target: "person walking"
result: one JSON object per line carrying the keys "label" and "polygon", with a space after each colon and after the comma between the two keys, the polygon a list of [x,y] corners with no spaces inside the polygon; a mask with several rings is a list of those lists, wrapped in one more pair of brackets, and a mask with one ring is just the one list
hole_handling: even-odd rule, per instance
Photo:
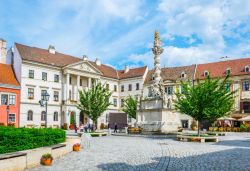
{"label": "person walking", "polygon": [[76,123],[74,123],[75,133],[77,133],[77,127]]}
{"label": "person walking", "polygon": [[117,129],[118,127],[116,123],[115,124],[114,129],[114,133],[117,133]]}

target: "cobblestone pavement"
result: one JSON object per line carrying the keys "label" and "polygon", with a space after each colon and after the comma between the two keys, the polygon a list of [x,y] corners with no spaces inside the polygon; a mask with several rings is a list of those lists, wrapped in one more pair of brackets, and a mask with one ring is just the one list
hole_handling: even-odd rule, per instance
{"label": "cobblestone pavement", "polygon": [[92,171],[98,170],[123,171],[127,171],[139,170],[143,171],[152,170],[162,171],[161,170],[173,171],[177,170],[190,171],[237,171],[250,171],[250,134],[246,133],[230,133],[229,135],[220,138],[221,142],[217,143],[204,143],[184,142],[180,142],[170,138],[148,137],[126,137],[118,136],[98,137],[92,139],[90,148],[81,150],[80,152],[73,152],[54,161],[52,166],[48,166],[46,167],[42,166],[32,169],[32,171],[42,171],[46,170],[55,171],[66,171],[76,170],[83,171],[87,170]]}

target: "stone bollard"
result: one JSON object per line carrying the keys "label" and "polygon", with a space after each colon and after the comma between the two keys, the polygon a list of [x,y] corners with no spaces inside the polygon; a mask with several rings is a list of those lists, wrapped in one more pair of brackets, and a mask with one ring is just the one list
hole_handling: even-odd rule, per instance
{"label": "stone bollard", "polygon": [[125,127],[125,134],[128,134],[128,127]]}

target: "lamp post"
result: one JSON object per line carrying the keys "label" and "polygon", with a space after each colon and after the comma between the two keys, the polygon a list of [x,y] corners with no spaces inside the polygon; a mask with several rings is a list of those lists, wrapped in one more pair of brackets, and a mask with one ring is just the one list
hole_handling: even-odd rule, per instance
{"label": "lamp post", "polygon": [[[43,107],[45,105],[45,128],[47,128],[47,108],[50,95],[49,95],[47,91],[42,95],[42,100],[39,101],[41,107]],[[45,104],[44,103],[45,100]]]}
{"label": "lamp post", "polygon": [[10,108],[9,105],[7,105],[6,110],[7,115],[7,119],[6,126],[8,126],[8,120]]}

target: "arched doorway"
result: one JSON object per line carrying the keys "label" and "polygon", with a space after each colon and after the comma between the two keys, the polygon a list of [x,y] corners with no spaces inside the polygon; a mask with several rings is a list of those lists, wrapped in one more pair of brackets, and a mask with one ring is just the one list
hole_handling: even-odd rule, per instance
{"label": "arched doorway", "polygon": [[86,114],[83,114],[85,113],[81,111],[80,114],[79,121],[80,125],[82,122],[82,124],[86,124],[88,122],[88,118]]}
{"label": "arched doorway", "polygon": [[75,121],[76,115],[76,114],[73,110],[70,114],[70,124],[75,124],[76,120]]}

